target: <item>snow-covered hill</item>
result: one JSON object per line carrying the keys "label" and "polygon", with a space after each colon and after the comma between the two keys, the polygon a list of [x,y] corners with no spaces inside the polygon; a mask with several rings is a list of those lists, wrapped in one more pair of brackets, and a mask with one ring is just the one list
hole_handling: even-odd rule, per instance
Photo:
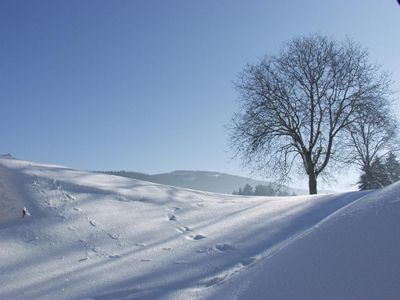
{"label": "snow-covered hill", "polygon": [[[85,172],[54,165],[47,165],[6,158],[0,158],[0,299],[241,299],[398,299],[400,295],[400,223],[400,185],[396,184],[380,191],[347,193],[338,195],[304,196],[282,198],[260,197],[243,197],[186,190],[115,176]],[[26,205],[32,216],[22,218],[22,209]]]}

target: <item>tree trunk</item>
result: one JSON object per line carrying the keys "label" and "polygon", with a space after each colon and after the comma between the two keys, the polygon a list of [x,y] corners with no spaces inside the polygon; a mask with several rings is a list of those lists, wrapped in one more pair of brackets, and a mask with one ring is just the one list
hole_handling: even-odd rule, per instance
{"label": "tree trunk", "polygon": [[307,171],[307,172],[309,179],[308,186],[309,184],[309,193],[310,195],[315,194],[317,194],[317,177],[315,171],[315,166],[312,159],[311,153],[307,152],[306,152],[304,156],[304,160]]}
{"label": "tree trunk", "polygon": [[308,175],[309,175],[309,194],[317,194],[317,183],[316,176],[314,171],[310,171]]}

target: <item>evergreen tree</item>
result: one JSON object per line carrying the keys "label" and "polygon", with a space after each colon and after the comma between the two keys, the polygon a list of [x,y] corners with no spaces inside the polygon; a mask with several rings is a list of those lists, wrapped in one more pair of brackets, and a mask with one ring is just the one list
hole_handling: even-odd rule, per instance
{"label": "evergreen tree", "polygon": [[371,189],[371,185],[370,181],[371,179],[370,168],[363,167],[362,170],[363,173],[361,174],[360,179],[358,182],[358,186],[359,190],[366,190]]}
{"label": "evergreen tree", "polygon": [[385,186],[396,182],[400,180],[400,163],[397,159],[394,153],[390,153],[387,158],[385,162],[386,171],[387,183]]}
{"label": "evergreen tree", "polygon": [[[238,191],[239,192],[233,191],[234,196],[235,195],[244,195],[265,196],[289,196],[289,192],[287,191],[286,187],[279,185],[278,185],[271,183],[266,184],[268,185],[259,184],[254,187],[254,190],[253,188],[250,184],[246,184],[243,188],[241,186]],[[297,195],[294,193],[292,193],[292,195]]]}
{"label": "evergreen tree", "polygon": [[256,184],[254,191],[254,195],[259,196],[271,196],[275,195],[275,193],[274,189],[273,189],[271,184],[266,185],[258,184],[257,186]]}
{"label": "evergreen tree", "polygon": [[369,167],[363,167],[363,173],[360,178],[360,181],[358,182],[360,190],[373,189],[378,189],[389,185],[400,180],[400,162],[396,158],[396,156],[392,153],[390,153],[383,163],[379,156],[374,159]]}
{"label": "evergreen tree", "polygon": [[386,169],[385,165],[378,156],[372,161],[371,166],[372,171],[371,173],[372,177],[371,178],[371,188],[374,189],[378,189],[383,187],[388,184],[386,183],[388,182]]}
{"label": "evergreen tree", "polygon": [[243,188],[242,193],[242,195],[253,195],[253,188],[250,184],[246,184]]}
{"label": "evergreen tree", "polygon": [[360,181],[358,182],[360,190],[377,189],[382,187],[381,183],[379,179],[384,173],[384,166],[379,158],[380,157],[376,157],[369,166],[366,166],[362,168],[363,173],[360,178]]}

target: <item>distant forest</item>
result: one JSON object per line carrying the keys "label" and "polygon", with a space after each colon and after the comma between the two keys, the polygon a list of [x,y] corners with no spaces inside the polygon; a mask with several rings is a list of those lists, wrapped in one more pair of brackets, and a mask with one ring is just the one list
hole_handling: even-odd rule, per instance
{"label": "distant forest", "polygon": [[233,191],[234,196],[235,195],[239,195],[260,196],[296,196],[295,192],[289,193],[285,187],[275,184],[271,183],[266,185],[260,184],[257,185],[253,188],[250,184],[246,184],[237,191]]}
{"label": "distant forest", "polygon": [[150,175],[145,173],[125,171],[99,171],[99,173],[104,173],[109,175],[113,175],[131,178],[161,184],[180,187],[190,189],[205,191],[218,193],[231,194],[234,190],[234,194],[243,195],[270,196],[284,196],[300,194],[304,194],[306,191],[296,190],[287,186],[281,185],[266,181],[256,180],[244,177],[216,172],[204,171],[197,171],[182,170],[169,173],[155,174]]}
{"label": "distant forest", "polygon": [[153,176],[145,173],[125,171],[98,171],[98,173],[103,173],[105,174],[118,176],[125,177],[129,178],[136,179],[140,180],[153,182]]}

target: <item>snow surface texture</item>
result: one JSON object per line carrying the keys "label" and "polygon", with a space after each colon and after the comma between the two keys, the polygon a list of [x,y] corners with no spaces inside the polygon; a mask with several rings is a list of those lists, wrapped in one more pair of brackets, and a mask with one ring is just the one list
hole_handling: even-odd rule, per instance
{"label": "snow surface texture", "polygon": [[[378,191],[349,193],[334,195],[287,197],[248,197],[208,193],[165,186],[114,176],[79,171],[59,166],[40,164],[8,158],[0,158],[0,299],[291,299],[400,299],[400,183]],[[32,215],[21,218],[24,205]]]}

